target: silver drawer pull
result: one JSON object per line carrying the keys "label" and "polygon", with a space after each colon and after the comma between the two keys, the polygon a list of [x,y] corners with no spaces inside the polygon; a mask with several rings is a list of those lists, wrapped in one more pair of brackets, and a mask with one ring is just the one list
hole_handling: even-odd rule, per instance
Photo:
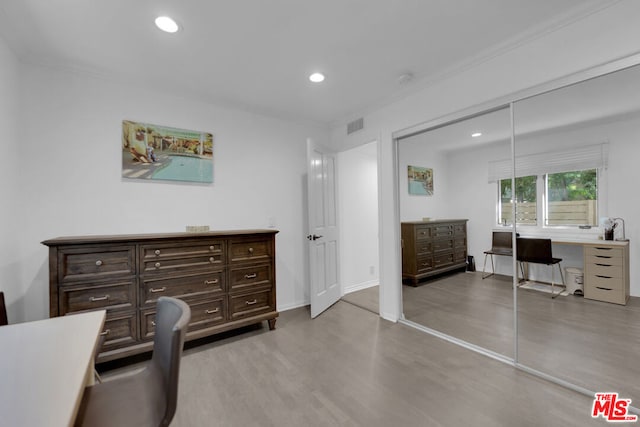
{"label": "silver drawer pull", "polygon": [[109,299],[109,295],[103,295],[105,296],[97,297],[90,297],[90,301],[93,302],[104,301]]}
{"label": "silver drawer pull", "polygon": [[160,268],[161,264],[162,263],[157,262],[156,264],[155,262],[155,268]]}
{"label": "silver drawer pull", "polygon": [[426,266],[424,267],[429,266],[429,263],[425,263],[427,262],[423,263],[422,262],[422,266]]}
{"label": "silver drawer pull", "polygon": [[154,252],[156,256],[160,255],[161,251],[158,249],[157,248]]}
{"label": "silver drawer pull", "polygon": [[251,301],[246,301],[246,305],[253,305],[257,303],[257,299],[255,299]]}
{"label": "silver drawer pull", "polygon": [[219,312],[219,308],[217,308],[213,310],[205,310],[205,313],[208,314],[213,314]]}
{"label": "silver drawer pull", "polygon": [[251,274],[247,274],[244,276],[246,280],[247,279],[252,279],[257,277],[257,273],[253,273]]}
{"label": "silver drawer pull", "polygon": [[208,247],[210,248],[209,249],[210,251],[214,251],[215,249],[216,248],[212,245]]}
{"label": "silver drawer pull", "polygon": [[100,333],[99,335],[102,336],[106,336],[110,333],[110,329],[106,329],[106,330]]}
{"label": "silver drawer pull", "polygon": [[164,292],[166,289],[166,287],[163,287],[159,288],[151,288],[150,291],[151,293],[155,293]]}
{"label": "silver drawer pull", "polygon": [[204,283],[205,285],[209,285],[216,284],[220,281],[217,279],[213,279],[215,280],[205,280]]}
{"label": "silver drawer pull", "polygon": [[151,321],[151,325],[155,327],[156,326],[156,322],[155,321]]}
{"label": "silver drawer pull", "polygon": [[249,246],[248,251],[251,255],[254,251],[255,250],[251,247],[250,248]]}
{"label": "silver drawer pull", "polygon": [[209,260],[210,263],[214,263],[215,262],[215,258],[214,257],[210,257]]}
{"label": "silver drawer pull", "polygon": [[103,263],[103,261],[101,260],[97,260],[95,263],[96,266],[101,266]]}

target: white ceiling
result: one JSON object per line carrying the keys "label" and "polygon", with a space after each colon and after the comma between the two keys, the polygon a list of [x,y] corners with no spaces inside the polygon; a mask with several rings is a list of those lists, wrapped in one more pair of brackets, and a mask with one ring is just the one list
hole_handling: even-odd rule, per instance
{"label": "white ceiling", "polygon": [[[313,2],[302,0],[3,0],[0,4],[0,35],[22,61],[95,74],[108,78],[181,93],[217,104],[236,107],[285,118],[331,124],[346,120],[405,95],[419,87],[529,38],[580,17],[612,2],[608,0],[325,0]],[[162,33],[152,23],[158,15],[171,15],[183,28],[174,35]],[[311,84],[306,77],[315,70],[325,73],[327,78],[323,84]],[[402,85],[397,79],[404,73],[413,73],[414,79]]]}

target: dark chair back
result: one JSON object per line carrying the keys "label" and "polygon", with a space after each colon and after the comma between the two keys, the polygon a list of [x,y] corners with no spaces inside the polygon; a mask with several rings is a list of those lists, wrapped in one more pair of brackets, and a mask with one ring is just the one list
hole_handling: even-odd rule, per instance
{"label": "dark chair back", "polygon": [[157,304],[156,320],[153,353],[150,368],[160,373],[162,377],[166,402],[166,406],[161,425],[168,426],[175,414],[177,406],[179,371],[182,352],[187,328],[191,315],[189,306],[181,300],[167,297],[159,297]]}
{"label": "dark chair back", "polygon": [[535,238],[517,238],[517,261],[544,264],[554,264],[554,259],[552,255],[552,244],[551,239]]}
{"label": "dark chair back", "polygon": [[4,296],[4,292],[0,292],[0,326],[8,325],[8,319],[5,302]]}
{"label": "dark chair back", "polygon": [[512,233],[507,231],[508,232],[502,231],[493,231],[492,240],[492,250],[497,251],[503,251],[512,249]]}

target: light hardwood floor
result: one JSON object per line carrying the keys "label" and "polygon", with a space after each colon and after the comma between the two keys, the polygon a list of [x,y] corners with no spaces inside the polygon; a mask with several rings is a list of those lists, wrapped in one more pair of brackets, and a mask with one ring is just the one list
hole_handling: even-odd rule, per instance
{"label": "light hardwood floor", "polygon": [[[403,325],[382,320],[375,314],[344,302],[338,302],[317,318],[310,319],[308,307],[282,312],[275,331],[269,331],[266,326],[185,350],[182,362],[178,408],[173,426],[453,426],[578,426],[607,424],[590,417],[591,399],[527,374],[512,367]],[[134,365],[103,373],[105,379],[138,367]]]}
{"label": "light hardwood floor", "polygon": [[373,286],[368,288],[346,294],[341,298],[344,301],[374,313],[379,313],[379,286]]}
{"label": "light hardwood floor", "polygon": [[[640,364],[637,360],[640,349],[640,298],[631,298],[626,306],[585,299],[571,295],[551,299],[549,294],[531,290],[518,289],[519,362],[593,391],[617,391],[624,397],[633,399],[634,407],[640,405]],[[493,276],[482,281],[480,272],[471,273],[467,272],[444,277],[417,287],[403,286],[403,298],[404,312],[407,319],[511,357],[513,356],[513,308],[512,281],[511,276]]]}

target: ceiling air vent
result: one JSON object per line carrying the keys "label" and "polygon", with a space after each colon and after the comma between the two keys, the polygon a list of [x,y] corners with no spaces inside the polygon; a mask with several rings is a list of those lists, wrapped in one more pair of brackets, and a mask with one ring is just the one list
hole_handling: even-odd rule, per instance
{"label": "ceiling air vent", "polygon": [[364,120],[363,118],[359,118],[347,124],[347,134],[350,134],[362,129],[363,129],[364,125]]}

